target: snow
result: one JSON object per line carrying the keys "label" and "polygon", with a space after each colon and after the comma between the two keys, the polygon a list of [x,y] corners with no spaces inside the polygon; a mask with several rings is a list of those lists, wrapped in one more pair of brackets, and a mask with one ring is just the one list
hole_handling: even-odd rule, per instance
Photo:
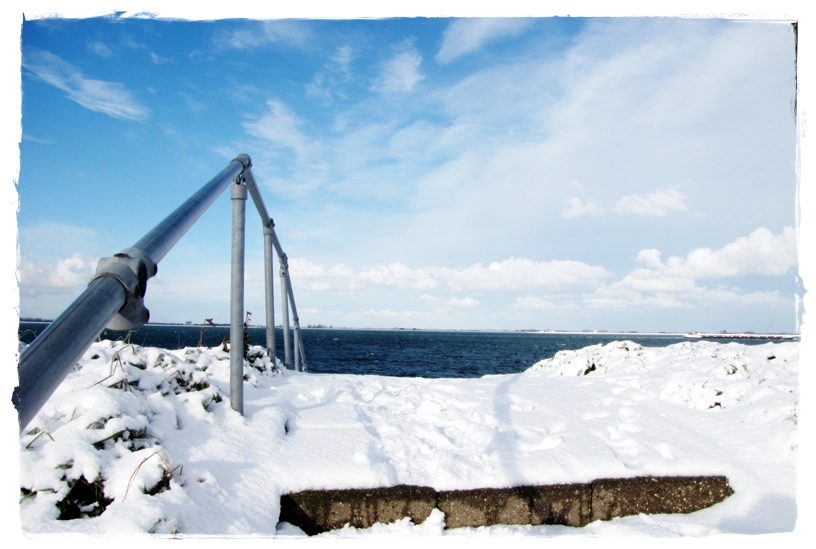
{"label": "snow", "polygon": [[[704,536],[721,533],[764,533],[792,531],[797,520],[796,478],[799,342],[750,345],[697,341],[650,349],[626,340],[559,353],[521,373],[470,379],[434,379],[299,373],[273,365],[261,347],[252,347],[245,369],[244,417],[229,408],[229,354],[219,348],[170,351],[102,340],[94,344],[20,437],[20,486],[27,490],[19,508],[25,533],[205,535],[257,535],[287,538],[304,536],[298,528],[278,521],[280,494],[302,490],[379,487],[410,483],[442,490],[583,482],[601,478],[655,475],[726,475],[735,493],[721,504],[687,515],[641,515],[575,528],[560,526],[498,526],[444,530],[444,515],[438,511],[418,526],[406,520],[362,530],[347,527],[319,537],[596,536]],[[80,508],[83,518],[61,521],[56,503],[67,496],[70,484],[80,479],[103,486],[109,503],[102,514],[93,504]]]}

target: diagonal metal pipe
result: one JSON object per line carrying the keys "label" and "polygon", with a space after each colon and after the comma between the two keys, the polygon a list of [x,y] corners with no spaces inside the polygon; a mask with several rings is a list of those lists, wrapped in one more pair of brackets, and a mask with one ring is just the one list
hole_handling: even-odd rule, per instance
{"label": "diagonal metal pipe", "polygon": [[[250,157],[242,153],[225,168],[134,245],[117,256],[142,260],[144,273],[139,273],[138,285],[142,294],[133,299],[133,291],[120,276],[106,272],[94,278],[82,294],[24,350],[20,357],[18,371],[20,385],[13,392],[12,401],[18,412],[19,426],[21,432],[34,417],[107,324],[130,304],[137,302],[144,294],[146,279],[156,275],[156,266],[160,261],[233,180],[251,165]],[[147,322],[147,310],[142,308],[144,315],[140,322]],[[143,264],[152,262],[151,268],[145,269]]]}

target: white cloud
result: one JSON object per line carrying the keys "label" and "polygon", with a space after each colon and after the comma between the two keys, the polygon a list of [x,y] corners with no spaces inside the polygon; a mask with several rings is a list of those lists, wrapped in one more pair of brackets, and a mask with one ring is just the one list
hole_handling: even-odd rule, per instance
{"label": "white cloud", "polygon": [[686,211],[685,199],[686,197],[677,191],[671,189],[669,190],[642,195],[629,195],[622,198],[617,202],[614,208],[616,211],[644,215],[665,216],[669,210],[682,211]]}
{"label": "white cloud", "polygon": [[660,251],[651,249],[641,250],[636,259],[664,277],[715,278],[753,274],[775,275],[784,274],[797,266],[796,231],[791,227],[785,227],[780,235],[773,235],[767,228],[761,227],[754,231],[747,237],[741,237],[717,250],[709,248],[699,248],[689,252],[685,258],[671,256],[664,265],[660,259]]}
{"label": "white cloud", "polygon": [[[493,262],[487,267],[480,263],[464,268],[455,268],[431,266],[413,269],[401,263],[394,263],[388,266],[377,265],[356,271],[342,264],[336,265],[329,269],[305,259],[289,259],[293,283],[298,284],[297,279],[327,278],[346,279],[339,285],[334,285],[336,289],[359,288],[366,285],[389,286],[404,289],[429,290],[437,288],[444,281],[451,290],[459,292],[469,291],[514,292],[535,290],[542,292],[556,292],[586,290],[595,287],[612,274],[605,269],[575,261],[561,261],[539,262],[523,258],[511,258],[500,262]],[[425,293],[420,300],[431,301],[437,299]],[[308,287],[307,283],[302,283],[304,288]]]}
{"label": "white cloud", "polygon": [[568,218],[584,215],[601,215],[603,212],[602,208],[595,202],[591,202],[583,203],[579,198],[575,197],[569,200],[567,208],[561,213],[561,217]]}
{"label": "white cloud", "polygon": [[349,278],[354,276],[354,271],[343,264],[337,264],[327,269],[322,265],[316,264],[305,258],[289,258],[288,263],[290,271],[292,277],[313,278],[318,277]]}
{"label": "white cloud", "polygon": [[608,287],[601,288],[591,294],[583,296],[582,303],[586,306],[598,309],[627,309],[635,307],[646,308],[673,309],[697,309],[704,308],[714,305],[786,305],[791,303],[791,297],[782,295],[779,291],[765,291],[743,292],[725,288],[719,288],[711,289],[695,285],[682,291],[675,288],[668,291],[660,291],[652,293],[643,293],[626,288],[622,285],[614,284]]}
{"label": "white cloud", "polygon": [[407,50],[397,54],[384,63],[379,77],[372,83],[372,89],[379,92],[406,92],[411,91],[416,84],[425,77],[418,71],[422,61],[422,57],[412,46]]}
{"label": "white cloud", "polygon": [[24,54],[22,64],[43,81],[66,92],[67,97],[90,110],[103,113],[115,118],[140,121],[150,117],[150,110],[137,102],[121,83],[109,82],[85,78],[79,68],[46,51],[29,51]]}
{"label": "white cloud", "polygon": [[19,270],[20,276],[20,288],[23,295],[33,296],[47,294],[71,293],[75,290],[85,288],[95,273],[98,258],[93,258],[76,252],[71,257],[59,260],[55,263],[43,263],[34,261],[21,253]]}
{"label": "white cloud", "polygon": [[375,284],[394,286],[401,288],[428,289],[432,289],[437,287],[439,283],[432,273],[433,268],[429,269],[412,269],[401,263],[395,263],[388,266],[384,266],[380,265],[372,267],[360,272],[358,275],[361,281]]}
{"label": "white cloud", "polygon": [[694,279],[689,277],[674,276],[647,269],[636,269],[627,275],[616,284],[642,292],[674,292],[693,291],[696,287]]}
{"label": "white cloud", "polygon": [[769,304],[781,304],[787,299],[778,291],[763,291],[745,292],[735,288],[717,287],[713,289],[700,285],[697,280],[750,275],[782,275],[797,265],[795,230],[787,226],[780,235],[774,235],[765,228],[759,228],[746,237],[741,237],[719,249],[699,248],[692,251],[684,258],[673,256],[664,264],[661,260],[659,249],[644,249],[636,256],[636,261],[648,267],[636,269],[611,285],[598,288],[593,292],[584,296],[583,301],[587,306],[605,308],[613,307],[650,306],[661,308],[686,308],[714,303]]}
{"label": "white cloud", "polygon": [[602,267],[575,261],[534,261],[524,258],[511,258],[498,263],[494,262],[487,269],[480,263],[465,268],[451,269],[446,267],[436,268],[433,272],[441,279],[446,281],[454,291],[488,291],[513,292],[535,290],[545,292],[559,292],[593,288],[612,274]]}
{"label": "white cloud", "polygon": [[469,308],[477,307],[481,304],[478,301],[469,297],[459,298],[453,297],[446,301],[446,304],[451,306]]}
{"label": "white cloud", "polygon": [[480,48],[488,42],[505,36],[516,35],[527,29],[533,21],[529,19],[519,18],[469,18],[454,20],[445,31],[443,37],[443,42],[435,59],[439,64],[447,64],[461,56],[476,50]]}

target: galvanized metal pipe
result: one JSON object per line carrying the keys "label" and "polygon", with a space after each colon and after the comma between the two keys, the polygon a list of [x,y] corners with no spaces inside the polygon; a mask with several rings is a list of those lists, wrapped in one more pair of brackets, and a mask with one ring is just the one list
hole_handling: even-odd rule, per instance
{"label": "galvanized metal pipe", "polygon": [[23,430],[39,411],[110,320],[125,303],[126,291],[120,282],[112,278],[100,278],[91,283],[81,295],[25,349],[21,356],[18,369],[20,385],[14,390],[12,400],[19,413],[19,430]]}
{"label": "galvanized metal pipe", "polygon": [[[21,353],[18,368],[20,384],[15,390],[12,399],[19,414],[20,431],[24,429],[51,395],[102,330],[125,304],[127,293],[122,283],[115,279],[106,277],[94,280],[82,294]],[[143,251],[156,265],[214,201],[235,177],[251,166],[251,159],[246,155],[239,155],[230,164],[135,244],[133,248]],[[152,277],[155,273],[149,271],[148,276]]]}
{"label": "galvanized metal pipe", "polygon": [[307,371],[305,356],[303,349],[299,320],[293,291],[291,285],[288,269],[286,274],[287,282],[287,286],[290,304],[292,308],[292,311],[294,330],[295,343],[301,364],[297,366],[303,371]]}
{"label": "galvanized metal pipe", "polygon": [[[284,312],[288,320],[288,313],[287,304],[291,305],[293,313],[293,319],[297,326],[295,334],[296,343],[302,365],[303,372],[307,370],[305,357],[299,325],[299,320],[293,291],[291,281],[288,270],[288,260],[286,256],[283,252],[274,230],[274,223],[270,222],[269,231],[272,242],[281,261],[281,290],[283,302]],[[285,362],[287,368],[291,366],[288,352],[289,338],[288,333],[289,327],[288,322],[283,322],[284,332]]]}
{"label": "galvanized metal pipe", "polygon": [[272,221],[265,206],[263,199],[260,193],[251,168],[246,168],[242,174],[245,180],[246,185],[260,216],[262,225],[265,227],[269,226]]}
{"label": "galvanized metal pipe", "polygon": [[282,322],[284,350],[284,365],[287,369],[291,369],[292,365],[291,360],[290,337],[288,302],[288,293],[287,286],[288,274],[286,266],[286,255],[279,256],[280,264],[281,301],[282,303]]}
{"label": "galvanized metal pipe", "polygon": [[293,327],[294,337],[294,367],[295,371],[301,371],[300,355],[299,334],[299,326],[296,320]]}
{"label": "galvanized metal pipe", "polygon": [[242,153],[209,182],[136,243],[133,247],[142,250],[157,264],[175,244],[210,206],[221,193],[243,170],[251,165],[250,157]]}
{"label": "galvanized metal pipe", "polygon": [[244,357],[244,271],[245,249],[245,211],[247,195],[247,189],[239,180],[231,188],[230,194],[232,202],[232,234],[231,275],[230,328],[230,391],[231,405],[234,410],[243,415],[243,379]]}
{"label": "galvanized metal pipe", "polygon": [[273,248],[281,248],[274,233],[274,222],[270,217],[260,193],[251,168],[246,168],[242,174],[245,180],[246,186],[258,211],[263,226],[264,242],[265,288],[266,326],[267,353],[274,367],[276,355],[274,332],[274,292],[273,281],[274,277]]}
{"label": "galvanized metal pipe", "polygon": [[300,351],[301,369],[304,373],[308,371],[308,367],[303,346],[302,339],[301,335],[299,330],[298,340]]}
{"label": "galvanized metal pipe", "polygon": [[272,362],[273,368],[276,363],[275,335],[274,331],[275,327],[274,300],[274,257],[271,228],[264,226],[264,233],[265,300],[267,354]]}

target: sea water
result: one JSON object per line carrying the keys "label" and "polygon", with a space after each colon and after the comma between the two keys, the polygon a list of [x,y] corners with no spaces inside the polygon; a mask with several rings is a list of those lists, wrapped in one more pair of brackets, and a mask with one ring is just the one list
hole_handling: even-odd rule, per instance
{"label": "sea water", "polygon": [[[648,335],[640,334],[501,332],[349,329],[306,328],[301,330],[308,371],[315,373],[332,373],[437,378],[449,377],[470,378],[493,374],[517,373],[525,370],[540,360],[552,357],[557,351],[578,349],[591,345],[619,340],[630,340],[648,347],[659,347],[690,340],[675,334]],[[206,326],[202,333],[201,326],[149,324],[131,333],[105,330],[100,337],[112,340],[129,338],[130,343],[173,350],[197,346],[201,337],[203,346],[214,347],[229,338],[229,326]],[[28,344],[46,327],[48,323],[22,321],[18,331],[20,340]],[[266,333],[264,327],[250,327],[249,340],[251,345],[266,345]],[[283,336],[281,328],[276,328],[276,355],[283,359]],[[727,340],[750,344],[761,344],[767,340],[739,340]]]}

